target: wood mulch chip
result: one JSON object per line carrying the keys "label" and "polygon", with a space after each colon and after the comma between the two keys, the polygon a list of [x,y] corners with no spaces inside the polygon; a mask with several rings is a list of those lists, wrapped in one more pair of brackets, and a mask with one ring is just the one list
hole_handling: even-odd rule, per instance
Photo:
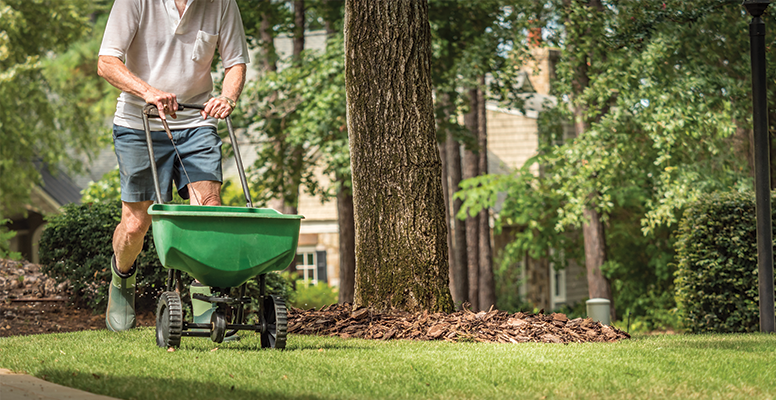
{"label": "wood mulch chip", "polygon": [[395,339],[461,341],[507,343],[522,343],[529,342],[552,343],[613,342],[629,338],[630,335],[616,328],[588,319],[580,318],[569,320],[565,314],[525,314],[521,312],[512,314],[502,311],[495,310],[476,312],[465,310],[449,314],[439,313],[411,313],[399,311],[378,312],[370,308],[360,308],[354,309],[350,304],[326,306],[320,310],[302,310],[291,307],[288,311],[288,333],[382,340]]}

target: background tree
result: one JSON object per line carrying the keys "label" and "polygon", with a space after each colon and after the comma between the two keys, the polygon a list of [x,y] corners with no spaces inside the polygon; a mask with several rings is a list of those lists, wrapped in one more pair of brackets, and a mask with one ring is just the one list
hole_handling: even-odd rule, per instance
{"label": "background tree", "polygon": [[431,43],[427,2],[411,0],[386,0],[367,2],[348,0],[346,4],[345,30],[346,82],[356,233],[356,304],[384,308],[396,308],[408,310],[452,311],[453,305],[448,286],[448,272],[445,212],[441,178],[441,167],[436,142],[430,73]]}
{"label": "background tree", "polygon": [[[604,228],[606,259],[599,266],[603,277],[609,279],[618,313],[628,309],[648,317],[656,325],[669,322],[673,299],[672,232],[683,209],[701,194],[719,190],[744,190],[752,185],[746,156],[748,145],[739,130],[748,125],[748,49],[745,43],[746,22],[738,2],[720,1],[681,2],[644,0],[633,2],[564,2],[545,8],[559,12],[543,16],[550,41],[561,46],[564,53],[558,66],[559,79],[555,95],[572,103],[560,102],[559,107],[541,117],[541,152],[533,161],[542,166],[543,176],[533,176],[526,167],[510,176],[491,176],[467,182],[467,205],[491,204],[500,190],[509,193],[497,223],[525,225],[506,253],[517,256],[522,249],[541,254],[550,249],[572,251],[579,237],[576,232],[591,219],[587,211],[594,207]],[[584,125],[583,134],[564,138],[563,120]]]}
{"label": "background tree", "polygon": [[[96,132],[95,125],[103,115],[96,116],[91,106],[102,100],[103,88],[90,84],[83,88],[78,84],[91,80],[88,76],[89,64],[84,62],[85,58],[72,51],[68,56],[58,59],[50,55],[62,52],[88,32],[90,13],[106,5],[79,0],[57,1],[34,1],[5,0],[0,3],[0,115],[0,174],[4,177],[0,181],[0,217],[23,211],[33,187],[41,182],[38,168],[56,165],[74,171],[78,171],[83,154],[88,156],[103,143]],[[7,248],[6,240],[1,240],[0,249]],[[65,77],[68,70],[74,75]]]}

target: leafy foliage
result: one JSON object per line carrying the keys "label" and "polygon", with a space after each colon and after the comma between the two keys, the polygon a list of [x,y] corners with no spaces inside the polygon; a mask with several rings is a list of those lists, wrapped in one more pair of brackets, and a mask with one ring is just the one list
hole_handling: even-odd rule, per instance
{"label": "leafy foliage", "polygon": [[95,138],[92,114],[87,111],[90,105],[103,98],[93,98],[90,102],[79,95],[83,79],[94,81],[98,79],[89,72],[92,66],[81,57],[63,57],[68,60],[61,65],[48,56],[53,53],[63,54],[69,46],[89,31],[88,15],[98,6],[84,0],[53,1],[49,0],[2,0],[0,4],[0,95],[0,155],[0,210],[5,213],[21,211],[33,186],[41,180],[35,164],[41,160],[44,164],[78,168],[80,159],[72,154],[89,154],[101,144]]}
{"label": "leafy foliage", "polygon": [[14,237],[16,236],[16,232],[10,231],[8,229],[5,225],[10,221],[6,219],[0,219],[0,259],[20,259],[22,255],[18,252],[14,252],[10,251],[10,247],[8,246],[8,242]]}
{"label": "leafy foliage", "polygon": [[[72,204],[64,207],[63,213],[49,217],[47,228],[44,232],[40,242],[40,260],[43,272],[60,282],[69,281],[73,289],[75,301],[96,311],[104,309],[107,304],[107,288],[111,279],[112,235],[121,217],[121,202],[114,201],[109,203],[100,203],[77,205]],[[138,291],[137,306],[140,311],[155,311],[156,296],[164,289],[167,275],[166,271],[159,262],[153,241],[152,232],[145,239],[142,250],[136,261],[138,272]]]}
{"label": "leafy foliage", "polygon": [[303,280],[296,280],[296,287],[294,299],[290,303],[292,306],[306,310],[314,308],[317,309],[333,304],[337,304],[338,300],[338,290],[323,282],[319,282],[315,285],[308,283]]}
{"label": "leafy foliage", "polygon": [[676,294],[680,312],[685,326],[690,332],[701,333],[755,332],[759,330],[759,306],[756,225],[754,195],[750,192],[725,192],[704,196],[686,210],[678,230],[677,251]]}
{"label": "leafy foliage", "polygon": [[293,189],[300,186],[312,194],[328,198],[335,193],[336,187],[323,187],[315,175],[313,166],[322,164],[326,175],[350,176],[345,109],[343,44],[341,38],[329,40],[325,54],[305,52],[303,61],[278,72],[269,72],[261,79],[247,84],[241,100],[241,109],[245,110],[243,114],[235,116],[236,124],[249,126],[247,133],[258,147],[258,158],[247,172],[251,188],[257,195],[256,204],[263,204],[281,193],[286,204],[295,204],[298,200],[298,192]]}
{"label": "leafy foliage", "polygon": [[[115,200],[110,202],[65,206],[62,214],[52,216],[40,242],[40,255],[43,272],[60,282],[69,281],[73,289],[74,301],[97,312],[104,310],[107,304],[107,290],[111,277],[110,260],[113,254],[112,239],[113,232],[121,217],[121,202]],[[153,240],[153,233],[151,229],[144,240],[143,249],[136,260],[138,291],[136,308],[141,312],[155,311],[158,295],[165,290],[167,279],[167,269],[163,267],[159,261]],[[266,274],[267,293],[279,296],[291,300],[295,297],[289,278],[279,274]],[[257,311],[260,292],[258,276],[248,281],[246,294],[254,299],[249,310]],[[192,279],[183,273],[184,284],[190,283]]]}

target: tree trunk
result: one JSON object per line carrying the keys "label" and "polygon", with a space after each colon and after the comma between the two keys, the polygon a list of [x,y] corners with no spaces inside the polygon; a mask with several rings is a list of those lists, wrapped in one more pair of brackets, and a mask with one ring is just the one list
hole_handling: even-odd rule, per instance
{"label": "tree trunk", "polygon": [[[480,262],[479,255],[479,216],[472,216],[466,218],[466,240],[468,283],[468,300],[470,304],[470,309],[478,312],[481,308],[479,302],[479,278],[480,274],[479,267]],[[478,100],[477,89],[469,89],[470,110],[464,117],[465,124],[471,134],[476,138],[479,129],[478,114]],[[465,149],[463,163],[463,178],[468,179],[473,178],[479,175],[479,153],[478,149]]]}
{"label": "tree trunk", "polygon": [[345,60],[348,128],[351,156],[356,242],[356,267],[355,304],[383,309],[397,309],[412,311],[449,312],[454,308],[448,285],[447,236],[439,154],[437,150],[430,74],[431,34],[428,19],[428,3],[424,0],[347,0],[345,18]]}
{"label": "tree trunk", "polygon": [[340,185],[337,195],[338,221],[339,231],[339,269],[340,273],[339,304],[349,303],[352,304],[354,300],[355,270],[356,263],[355,256],[355,233],[353,207],[353,197],[350,189],[344,186],[345,177],[338,177]]}
{"label": "tree trunk", "polygon": [[440,157],[442,173],[442,180],[443,196],[445,207],[445,215],[446,225],[448,233],[447,237],[449,280],[449,287],[453,298],[453,302],[457,304],[460,300],[456,298],[455,287],[454,264],[452,243],[453,233],[452,235],[451,216],[451,209],[449,184],[447,174],[447,159],[446,142],[441,142],[437,144]]}
{"label": "tree trunk", "polygon": [[461,208],[462,200],[452,200],[461,180],[461,172],[460,147],[447,127],[450,122],[452,105],[450,99],[450,94],[442,93],[437,96],[441,111],[438,115],[442,118],[437,125],[445,128],[441,133],[444,137],[443,142],[439,143],[439,150],[442,163],[443,186],[446,210],[446,217],[448,230],[449,284],[454,303],[459,306],[467,299],[468,295],[466,264],[465,257],[461,258],[459,254],[465,254],[465,231],[458,235],[463,239],[462,243],[456,243],[456,226],[463,226],[463,222],[456,219],[455,215]]}
{"label": "tree trunk", "polygon": [[[612,321],[616,319],[614,304],[609,281],[601,273],[600,268],[606,261],[606,241],[604,228],[600,214],[595,208],[595,193],[591,193],[591,203],[584,212],[586,222],[583,226],[583,231],[589,298],[608,298],[612,303],[611,311]],[[588,109],[587,105],[578,99],[590,85],[589,70],[591,55],[578,51],[579,44],[583,41],[587,31],[573,31],[567,52],[572,57],[569,62],[574,65],[572,83],[572,97],[575,134],[580,138],[588,129],[590,120],[587,114]],[[600,0],[590,0],[587,6],[600,12],[604,9]],[[568,16],[569,26],[577,26],[570,19],[574,17],[584,19],[588,16]],[[564,0],[567,5],[572,0]],[[588,179],[595,179],[593,176]]]}
{"label": "tree trunk", "polygon": [[458,189],[462,178],[461,155],[461,151],[459,142],[455,140],[451,132],[448,132],[446,142],[447,151],[448,185],[450,192],[451,213],[449,217],[451,228],[453,248],[451,267],[451,273],[454,277],[453,297],[457,305],[468,301],[469,297],[469,288],[468,265],[466,238],[466,221],[457,219],[456,216],[461,209],[463,201],[460,199],[453,199],[455,193]]}
{"label": "tree trunk", "polygon": [[267,72],[273,72],[277,71],[277,56],[274,45],[274,38],[271,21],[271,15],[264,14],[260,24],[260,33],[259,33],[261,44],[260,46],[262,55],[263,69]]}
{"label": "tree trunk", "polygon": [[[491,233],[489,209],[485,208],[480,212],[478,217],[479,221],[479,305],[481,309],[488,310],[491,306],[495,306],[496,301],[492,257],[491,241],[490,237]],[[488,173],[487,140],[487,124],[485,90],[485,80],[483,75],[480,79],[480,87],[477,91],[478,105],[478,122],[479,174],[484,175]]]}
{"label": "tree trunk", "polygon": [[294,8],[293,51],[293,60],[297,62],[301,61],[301,54],[304,49],[305,43],[305,0],[294,0],[293,4]]}
{"label": "tree trunk", "polygon": [[600,268],[606,260],[605,233],[604,225],[601,221],[600,215],[593,206],[585,210],[584,214],[586,221],[583,225],[584,242],[589,294],[590,298],[601,298],[612,299],[610,285],[608,281],[602,274]]}

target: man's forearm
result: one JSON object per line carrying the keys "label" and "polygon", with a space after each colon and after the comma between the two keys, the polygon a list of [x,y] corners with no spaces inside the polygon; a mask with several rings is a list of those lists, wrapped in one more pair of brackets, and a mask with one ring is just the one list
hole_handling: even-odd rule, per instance
{"label": "man's forearm", "polygon": [[222,95],[236,102],[237,102],[242,91],[245,82],[247,69],[246,64],[237,64],[225,70],[225,75],[223,84]]}
{"label": "man's forearm", "polygon": [[176,94],[164,92],[153,87],[132,73],[119,58],[111,56],[99,56],[98,63],[98,75],[107,80],[110,84],[123,91],[139,97],[148,103],[155,104],[159,110],[161,119],[166,119],[166,114],[170,114],[174,119],[176,115],[175,112],[178,108]]}
{"label": "man's forearm", "polygon": [[111,56],[100,56],[98,63],[98,75],[102,77],[115,87],[123,91],[144,99],[146,94],[152,87],[145,82],[130,72],[124,63],[118,58]]}

